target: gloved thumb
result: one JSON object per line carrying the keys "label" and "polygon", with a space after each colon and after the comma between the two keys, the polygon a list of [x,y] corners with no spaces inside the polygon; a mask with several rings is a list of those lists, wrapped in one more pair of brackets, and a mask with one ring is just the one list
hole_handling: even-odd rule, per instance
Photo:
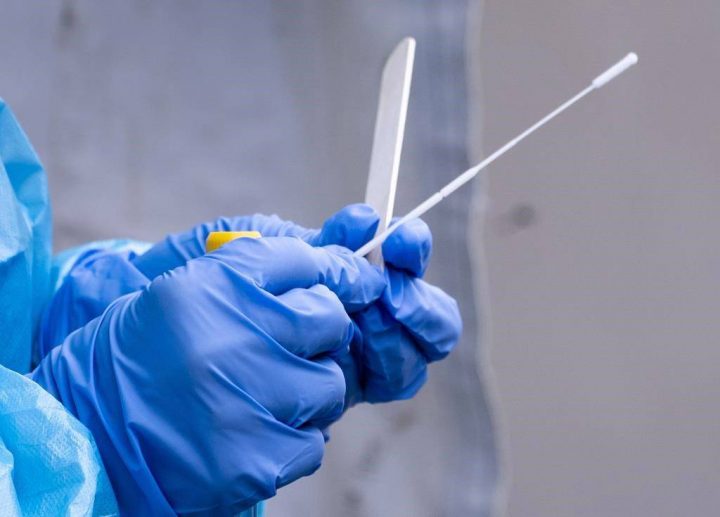
{"label": "gloved thumb", "polygon": [[[420,219],[413,219],[402,225],[384,241],[382,249],[385,261],[394,267],[419,278],[423,276],[427,268],[432,251],[432,234],[427,224]],[[397,221],[396,217],[393,222]]]}
{"label": "gloved thumb", "polygon": [[374,236],[379,223],[379,216],[373,208],[366,204],[356,203],[345,207],[326,220],[320,232],[312,237],[308,242],[314,246],[339,245],[354,251],[370,240]]}

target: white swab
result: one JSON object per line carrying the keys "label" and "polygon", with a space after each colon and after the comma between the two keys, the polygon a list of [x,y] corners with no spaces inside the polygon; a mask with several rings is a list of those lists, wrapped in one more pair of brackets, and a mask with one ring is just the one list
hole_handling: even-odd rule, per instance
{"label": "white swab", "polygon": [[518,143],[591,92],[600,88],[638,62],[638,56],[632,52],[594,79],[590,85],[491,154],[478,164],[468,169],[413,209],[355,252],[355,256],[365,256],[372,250],[383,243],[399,226],[422,215],[460,187],[471,180],[482,170],[512,148]]}

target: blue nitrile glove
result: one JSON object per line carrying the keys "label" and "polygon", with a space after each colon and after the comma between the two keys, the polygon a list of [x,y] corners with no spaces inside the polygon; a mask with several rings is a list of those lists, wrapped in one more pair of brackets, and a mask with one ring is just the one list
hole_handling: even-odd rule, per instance
{"label": "blue nitrile glove", "polygon": [[347,206],[329,218],[324,224],[321,230],[305,228],[290,221],[286,221],[275,215],[268,216],[260,214],[228,218],[222,217],[210,222],[200,224],[185,232],[169,235],[143,254],[133,258],[132,264],[147,277],[151,278],[182,265],[189,260],[205,254],[205,243],[210,232],[219,231],[258,231],[263,237],[274,236],[292,236],[297,237],[314,246],[322,246],[330,244],[338,244],[355,250],[369,240],[375,233],[379,220],[375,211],[366,204],[353,204]]}
{"label": "blue nitrile glove", "polygon": [[[388,287],[378,302],[353,318],[360,330],[352,345],[352,362],[346,357],[341,362],[348,386],[346,408],[360,401],[380,402],[411,398],[426,381],[428,363],[445,357],[459,340],[462,326],[458,308],[454,299],[441,290],[421,280],[430,259],[432,244],[431,232],[423,220],[414,220],[400,227],[383,245]],[[210,231],[240,231],[255,230],[264,235],[291,235],[299,237],[314,246],[333,244],[356,250],[374,236],[379,220],[377,212],[366,204],[353,204],[342,209],[327,220],[321,229],[307,229],[274,216],[257,215],[233,218],[223,218],[197,226],[190,231],[169,236],[133,260],[133,264],[149,278],[204,253],[205,240]]]}
{"label": "blue nitrile glove", "polygon": [[359,229],[345,226],[374,213],[367,205],[350,205],[331,217],[326,224],[327,230],[311,230],[281,219],[275,215],[267,216],[259,214],[230,218],[219,218],[214,221],[201,224],[186,232],[169,235],[142,254],[138,255],[139,244],[128,241],[103,241],[89,244],[62,254],[72,256],[71,265],[63,264],[64,273],[62,282],[45,309],[36,341],[38,355],[41,359],[55,346],[63,341],[69,333],[85,324],[102,313],[108,305],[118,297],[140,289],[156,276],[183,265],[189,260],[204,255],[207,236],[212,231],[259,231],[264,237],[287,236],[299,237],[316,247],[347,240],[346,236],[365,242],[374,232],[375,227]]}
{"label": "blue nitrile glove", "polygon": [[296,238],[239,239],[210,254],[195,259],[155,279],[144,288],[114,300],[100,316],[69,335],[63,343],[50,351],[31,377],[60,401],[93,432],[123,513],[140,515],[186,513],[230,514],[272,496],[278,488],[312,472],[319,467],[324,447],[322,429],[342,414],[345,384],[342,372],[333,358],[345,357],[355,328],[347,314],[363,309],[380,296],[386,284],[376,268],[339,247],[314,248]]}
{"label": "blue nitrile glove", "polygon": [[[458,342],[462,329],[462,323],[456,301],[442,290],[422,280],[431,256],[432,238],[429,228],[422,220],[417,219],[400,226],[382,245],[387,286],[379,301],[352,316],[358,330],[351,346],[357,380],[354,387],[349,383],[346,398],[346,408],[360,401],[376,403],[412,398],[427,380],[427,364],[444,358]],[[336,243],[355,250],[367,240],[361,224],[356,224],[357,233]],[[365,226],[375,228],[377,214],[367,215]],[[346,364],[340,361],[347,379],[352,377]],[[345,227],[352,227],[346,223],[341,223]]]}
{"label": "blue nitrile glove", "polygon": [[[457,342],[461,329],[460,317],[455,301],[441,290],[420,280],[431,256],[432,239],[428,226],[420,220],[414,220],[399,229],[382,245],[389,287],[376,305],[354,319],[360,329],[352,343],[352,358],[345,357],[340,361],[348,384],[346,407],[364,400],[377,402],[408,398],[414,395],[426,379],[426,363],[445,356]],[[203,255],[207,235],[212,231],[240,231],[255,230],[266,236],[297,236],[314,246],[337,244],[353,250],[357,249],[374,235],[380,218],[368,204],[353,204],[344,208],[329,218],[320,230],[304,228],[275,216],[255,215],[220,219],[199,225],[188,231],[168,236],[142,255],[96,252],[88,256],[72,270],[46,310],[53,325],[43,323],[41,344],[46,345],[44,350],[66,338],[64,332],[76,328],[98,314],[120,294],[136,290],[151,278],[184,264],[189,260]]]}

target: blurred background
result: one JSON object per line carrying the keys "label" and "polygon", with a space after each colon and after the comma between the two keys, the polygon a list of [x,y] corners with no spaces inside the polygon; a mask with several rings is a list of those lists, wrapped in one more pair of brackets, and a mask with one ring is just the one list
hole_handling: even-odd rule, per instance
{"label": "blurred background", "polygon": [[633,49],[641,56],[638,66],[567,113],[497,162],[473,186],[457,193],[426,218],[435,233],[435,252],[429,278],[460,300],[466,326],[462,343],[449,359],[431,367],[429,383],[415,401],[353,409],[333,430],[323,466],[317,474],[281,490],[268,506],[269,515],[509,515],[514,516],[711,515],[720,507],[720,346],[720,243],[715,226],[720,217],[720,103],[713,101],[720,86],[720,4],[715,1],[630,0],[625,2],[431,0],[355,1],[61,1],[0,0],[0,95],[12,106],[47,167],[54,209],[56,251],[89,240],[123,236],[152,240],[218,216],[270,211],[307,225],[319,225],[332,211],[363,198],[382,60],[398,41],[409,34],[419,41],[396,209],[403,212],[586,85],[593,77]]}

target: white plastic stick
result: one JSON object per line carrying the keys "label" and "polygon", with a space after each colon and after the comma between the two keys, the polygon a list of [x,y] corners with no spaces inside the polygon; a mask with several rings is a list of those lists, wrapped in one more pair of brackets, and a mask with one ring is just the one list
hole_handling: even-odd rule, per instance
{"label": "white plastic stick", "polygon": [[364,256],[381,244],[400,226],[413,219],[418,218],[456,190],[474,178],[477,174],[528,136],[584,97],[591,92],[600,88],[615,78],[633,65],[637,63],[638,59],[637,55],[631,52],[618,62],[593,80],[591,84],[501,147],[495,151],[478,164],[462,173],[413,209],[355,252],[355,256]]}

